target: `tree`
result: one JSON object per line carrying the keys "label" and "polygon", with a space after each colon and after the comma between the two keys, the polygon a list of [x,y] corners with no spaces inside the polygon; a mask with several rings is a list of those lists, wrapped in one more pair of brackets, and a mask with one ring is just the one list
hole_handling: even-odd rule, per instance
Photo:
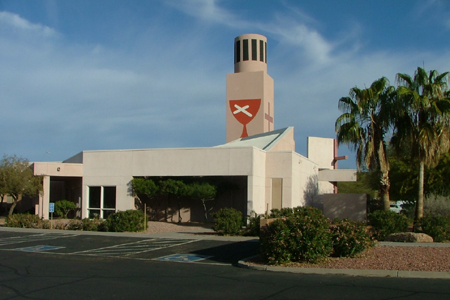
{"label": "tree", "polygon": [[208,221],[208,214],[212,211],[214,207],[213,206],[208,209],[206,204],[207,202],[215,200],[215,199],[217,192],[217,187],[206,182],[194,182],[188,185],[188,193],[190,197],[196,200],[200,200],[202,203],[204,210],[205,221]]}
{"label": "tree", "polygon": [[[159,187],[152,179],[148,178],[141,178],[137,177],[132,179],[131,183],[134,194],[141,200],[139,201],[144,201],[144,197],[145,198],[149,200],[153,200],[156,199],[158,194],[160,190]],[[158,213],[159,204],[160,203],[156,202],[156,207],[155,207],[153,219],[156,219],[156,217]]]}
{"label": "tree", "polygon": [[64,199],[63,200],[59,200],[55,202],[55,213],[60,217],[67,219],[69,213],[77,208],[75,203],[71,201]]}
{"label": "tree", "polygon": [[349,97],[342,97],[339,101],[338,107],[343,113],[336,121],[335,125],[338,142],[340,144],[344,143],[356,150],[357,168],[361,171],[361,166],[365,165],[369,171],[378,173],[379,179],[379,194],[383,200],[383,205],[385,210],[389,210],[390,206],[389,191],[390,187],[389,172],[390,168],[386,150],[386,135],[391,127],[391,121],[392,109],[395,98],[395,88],[390,85],[387,78],[383,77],[372,83],[371,87],[364,89],[360,89],[356,87],[350,89]]}
{"label": "tree", "polygon": [[398,111],[398,115],[395,121],[395,133],[391,140],[392,144],[398,149],[409,149],[412,158],[417,157],[419,165],[418,195],[416,205],[416,212],[415,217],[416,221],[420,220],[423,216],[424,190],[424,183],[425,167],[431,167],[437,164],[442,153],[447,153],[449,148],[450,126],[448,118],[450,111],[450,94],[447,89],[448,75],[448,71],[440,75],[435,69],[428,73],[422,68],[418,67],[412,79],[408,74],[397,73],[397,80],[399,85],[398,89],[398,103],[402,106]]}
{"label": "tree", "polygon": [[160,181],[159,185],[160,193],[163,195],[167,196],[170,201],[170,198],[174,198],[177,200],[178,210],[178,223],[181,223],[182,219],[181,214],[181,203],[180,201],[182,197],[188,195],[188,188],[186,184],[181,180],[169,179],[161,181]]}
{"label": "tree", "polygon": [[426,169],[425,178],[425,187],[424,191],[426,196],[433,195],[446,196],[450,196],[450,186],[448,183],[448,178],[450,178],[450,153],[446,153],[440,157],[439,163],[433,168]]}
{"label": "tree", "polygon": [[13,201],[8,214],[11,216],[17,204],[21,200],[23,196],[32,196],[37,195],[42,188],[41,178],[34,175],[29,163],[28,160],[15,156],[8,156],[4,155],[0,163],[0,191],[4,194],[8,194],[12,197]]}
{"label": "tree", "polygon": [[390,147],[389,151],[390,173],[391,184],[390,195],[391,199],[398,200],[405,200],[412,201],[416,202],[417,198],[418,166],[418,162],[417,158],[411,158],[409,153],[406,152],[402,153],[395,153]]}
{"label": "tree", "polygon": [[376,198],[376,194],[378,186],[378,178],[375,179],[376,182],[374,183],[374,177],[372,173],[368,172],[358,172],[357,177],[357,182],[338,182],[338,192],[343,194],[347,193],[364,194],[368,194],[372,198]]}

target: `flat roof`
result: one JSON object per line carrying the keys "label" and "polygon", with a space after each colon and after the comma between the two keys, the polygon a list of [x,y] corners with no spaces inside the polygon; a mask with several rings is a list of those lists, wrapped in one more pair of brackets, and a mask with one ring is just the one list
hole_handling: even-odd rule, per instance
{"label": "flat roof", "polygon": [[293,129],[292,127],[285,128],[268,132],[247,137],[238,139],[222,145],[214,146],[219,148],[244,147],[256,147],[263,150],[268,150],[277,144],[277,142],[283,138],[289,131]]}

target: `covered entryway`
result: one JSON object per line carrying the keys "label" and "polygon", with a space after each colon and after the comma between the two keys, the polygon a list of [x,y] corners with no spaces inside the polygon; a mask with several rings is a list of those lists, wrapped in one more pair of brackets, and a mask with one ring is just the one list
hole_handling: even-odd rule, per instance
{"label": "covered entryway", "polygon": [[203,202],[197,199],[192,199],[188,197],[173,197],[165,195],[156,195],[150,199],[144,195],[139,195],[135,202],[136,209],[143,209],[143,205],[146,204],[148,217],[149,215],[150,220],[173,222],[205,222],[205,213],[207,213],[209,222],[211,219],[211,213],[223,208],[234,208],[242,213],[244,218],[248,214],[247,209],[248,190],[247,185],[248,176],[193,176],[189,177],[181,176],[170,176],[158,177],[154,176],[145,178],[155,181],[155,183],[169,179],[178,180],[182,181],[187,184],[194,182],[206,182],[217,187],[217,195],[215,199]]}
{"label": "covered entryway", "polygon": [[47,162],[37,162],[33,164],[34,175],[38,176],[42,176],[43,190],[40,194],[39,199],[39,204],[36,205],[35,212],[40,218],[47,219],[49,218],[49,203],[58,201],[59,200],[68,200],[77,204],[77,209],[76,216],[81,217],[81,211],[83,164],[66,163],[58,162],[59,163]]}

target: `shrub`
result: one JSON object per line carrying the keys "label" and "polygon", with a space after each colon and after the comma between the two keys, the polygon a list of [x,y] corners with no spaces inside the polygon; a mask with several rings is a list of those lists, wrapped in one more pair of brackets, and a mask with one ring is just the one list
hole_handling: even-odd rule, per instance
{"label": "shrub", "polygon": [[261,233],[260,245],[261,249],[261,257],[270,264],[280,264],[293,261],[294,262],[303,261],[315,263],[321,261],[331,254],[332,250],[332,245],[328,219],[324,217],[321,211],[312,207],[299,207],[293,209],[293,216],[288,218],[279,219],[267,225]]}
{"label": "shrub", "polygon": [[37,215],[27,214],[15,214],[8,216],[6,220],[5,219],[5,224],[7,227],[28,228],[39,228],[41,225],[42,221]]}
{"label": "shrub", "polygon": [[[68,224],[64,222],[56,221],[52,221],[51,228],[54,229],[63,230],[67,230],[68,228]],[[50,221],[46,220],[44,220],[49,222],[49,224],[48,225],[50,229]]]}
{"label": "shrub", "polygon": [[449,199],[448,197],[438,196],[431,196],[424,199],[424,214],[427,215],[440,215],[449,216],[450,218],[450,204]]}
{"label": "shrub", "polygon": [[291,208],[284,208],[280,209],[272,209],[270,214],[269,217],[270,218],[288,218],[293,216],[294,214],[294,210]]}
{"label": "shrub", "polygon": [[[42,218],[38,224],[38,227],[35,228],[42,229],[49,229],[51,228],[50,224],[51,226],[50,220],[42,220]],[[53,229],[58,229],[53,227],[55,226],[52,226]]]}
{"label": "shrub", "polygon": [[332,235],[333,251],[333,256],[338,257],[355,257],[356,255],[373,246],[373,242],[369,233],[364,223],[358,222],[353,221],[349,219],[345,219],[341,220],[337,219],[330,225],[330,230]]}
{"label": "shrub", "polygon": [[384,240],[387,236],[393,233],[403,232],[407,230],[408,224],[408,218],[404,215],[396,213],[392,211],[384,211],[376,211],[368,215],[369,224],[371,225],[374,233],[375,238],[380,241]]}
{"label": "shrub", "polygon": [[67,227],[68,230],[83,230],[83,223],[82,221],[77,219],[72,219],[74,220],[70,220]]}
{"label": "shrub", "polygon": [[[107,231],[106,228],[106,224],[105,220],[97,218],[92,219],[86,218],[85,218],[81,220],[81,230],[86,231]],[[75,225],[73,225],[72,228],[75,228]]]}
{"label": "shrub", "polygon": [[422,232],[427,234],[431,236],[435,242],[442,242],[450,239],[450,221],[449,217],[436,215],[436,216],[427,215],[420,220],[420,224],[422,228]]}
{"label": "shrub", "polygon": [[413,201],[406,201],[401,205],[402,211],[401,209],[400,213],[406,216],[409,220],[413,221],[415,216],[415,202]]}
{"label": "shrub", "polygon": [[247,217],[247,223],[246,230],[244,234],[248,236],[259,236],[260,234],[260,224],[261,216],[257,214],[255,213],[257,212],[252,211]]}
{"label": "shrub", "polygon": [[69,213],[74,210],[76,209],[76,204],[73,202],[66,200],[60,200],[56,202],[55,203],[55,212],[58,216],[63,218],[67,218]]}
{"label": "shrub", "polygon": [[233,208],[223,208],[213,214],[214,221],[213,230],[223,235],[239,235],[242,227],[243,220],[241,212]]}
{"label": "shrub", "polygon": [[108,216],[106,222],[107,230],[114,232],[136,232],[144,230],[144,223],[145,219],[143,211],[138,210],[129,210],[125,211],[119,211]]}

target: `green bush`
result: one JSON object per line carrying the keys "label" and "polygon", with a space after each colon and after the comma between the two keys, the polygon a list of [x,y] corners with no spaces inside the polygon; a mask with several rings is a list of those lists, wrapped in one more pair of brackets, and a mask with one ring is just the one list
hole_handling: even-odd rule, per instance
{"label": "green bush", "polygon": [[119,211],[108,216],[106,222],[107,230],[113,232],[136,232],[144,230],[144,215],[143,211],[137,210],[128,210],[126,211]]}
{"label": "green bush", "polygon": [[427,215],[420,220],[420,224],[422,228],[422,232],[431,236],[435,242],[442,242],[450,239],[450,220],[448,217],[440,215],[433,216]]}
{"label": "green bush", "polygon": [[76,204],[73,202],[66,200],[60,200],[55,202],[55,212],[57,216],[67,219],[69,213],[74,210],[76,209]]}
{"label": "green bush", "polygon": [[302,261],[316,263],[324,259],[332,253],[332,244],[328,218],[324,217],[321,211],[312,207],[298,207],[293,209],[293,216],[288,218],[278,219],[271,223],[262,230],[260,240],[261,256],[268,264],[280,264],[290,262],[298,262]]}
{"label": "green bush", "polygon": [[373,242],[369,233],[364,223],[358,222],[353,221],[349,219],[342,219],[344,220],[335,219],[330,226],[330,230],[332,235],[333,251],[332,256],[339,257],[355,257],[356,255],[373,246]]}
{"label": "green bush", "polygon": [[37,215],[27,214],[14,214],[9,216],[8,216],[5,221],[5,225],[8,227],[27,228],[40,228],[42,223],[42,221]]}
{"label": "green bush", "polygon": [[238,235],[240,234],[243,222],[242,213],[234,208],[223,208],[218,211],[212,214],[214,221],[213,230],[223,235]]}
{"label": "green bush", "polygon": [[247,216],[247,221],[246,230],[244,233],[244,235],[249,236],[259,236],[260,234],[260,224],[261,216],[257,214],[255,213],[257,212],[252,211],[250,215]]}
{"label": "green bush", "polygon": [[81,220],[75,219],[73,219],[69,221],[67,228],[69,230],[83,230],[83,224]]}
{"label": "green bush", "polygon": [[294,214],[294,209],[290,208],[284,208],[280,209],[272,209],[270,214],[269,217],[270,218],[285,218],[292,217]]}
{"label": "green bush", "polygon": [[107,231],[106,223],[105,220],[96,218],[93,219],[85,218],[81,220],[72,220],[69,222],[68,229],[71,230],[94,231]]}
{"label": "green bush", "polygon": [[[53,221],[52,224],[52,229],[65,230],[69,229],[68,228],[68,224],[63,222],[55,221],[57,222]],[[47,225],[50,226],[50,225],[51,224]]]}
{"label": "green bush", "polygon": [[407,230],[408,224],[408,218],[404,215],[396,213],[392,211],[384,211],[379,210],[372,213],[368,215],[368,219],[369,223],[372,227],[374,235],[377,240],[382,241],[389,235],[394,233],[403,232]]}

